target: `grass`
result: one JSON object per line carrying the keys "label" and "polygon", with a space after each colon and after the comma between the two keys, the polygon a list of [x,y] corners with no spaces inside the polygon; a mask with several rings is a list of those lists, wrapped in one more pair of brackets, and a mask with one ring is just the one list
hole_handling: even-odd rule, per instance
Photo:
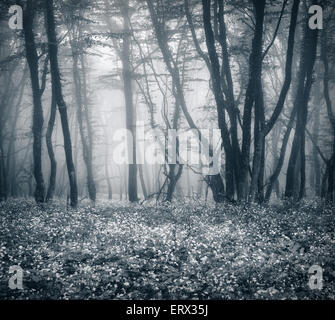
{"label": "grass", "polygon": [[[94,208],[87,203],[76,210],[68,209],[59,201],[46,205],[37,205],[31,200],[18,199],[0,203],[0,299],[335,299],[335,216],[332,208],[316,200],[310,200],[297,204],[282,202],[268,206],[235,206],[227,204],[218,206],[192,201],[177,202],[170,204],[147,203],[141,206],[117,202],[99,201]],[[23,289],[10,289],[7,284],[10,277],[9,269],[10,265],[19,265],[23,270]],[[309,268],[313,265],[319,265],[323,271],[322,289],[311,289],[309,285]]]}

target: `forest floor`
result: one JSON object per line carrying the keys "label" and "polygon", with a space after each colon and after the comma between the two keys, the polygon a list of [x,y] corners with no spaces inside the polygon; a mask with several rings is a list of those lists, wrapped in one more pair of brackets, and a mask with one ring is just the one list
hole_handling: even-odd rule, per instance
{"label": "forest floor", "polygon": [[[244,206],[223,205],[219,206],[191,201],[178,202],[170,204],[153,203],[134,205],[118,202],[100,201],[93,207],[86,203],[76,210],[68,209],[59,201],[46,205],[37,205],[31,200],[19,199],[0,204],[0,299],[335,299],[335,216],[333,207],[326,206],[316,200],[307,200],[299,204],[282,202],[263,207],[254,205]],[[10,276],[9,269],[11,265],[19,265],[23,270],[23,289],[10,289],[8,285]],[[318,282],[313,283],[309,273],[311,265],[319,265],[322,269],[322,287],[318,289]]]}

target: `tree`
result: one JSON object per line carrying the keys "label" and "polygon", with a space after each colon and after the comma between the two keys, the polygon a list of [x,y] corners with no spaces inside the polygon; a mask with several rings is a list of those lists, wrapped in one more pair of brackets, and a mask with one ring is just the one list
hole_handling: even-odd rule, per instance
{"label": "tree", "polygon": [[57,52],[58,54],[58,47],[56,35],[54,13],[53,0],[45,0],[45,12],[46,28],[48,40],[48,45],[50,61],[50,67],[53,90],[60,115],[64,141],[64,145],[68,175],[70,186],[70,198],[72,207],[76,207],[78,203],[78,195],[76,177],[75,168],[73,163],[71,139],[67,114],[67,107],[63,97],[59,70]]}
{"label": "tree", "polygon": [[[96,188],[94,179],[92,155],[93,155],[92,129],[89,117],[87,96],[86,95],[86,81],[85,66],[83,54],[84,49],[80,41],[82,34],[80,21],[77,21],[77,26],[72,24],[69,28],[72,35],[70,41],[73,63],[72,69],[75,88],[75,95],[77,107],[77,116],[80,136],[82,144],[84,162],[86,167],[87,175],[87,184],[89,197],[94,203],[96,199]],[[81,67],[81,74],[79,68],[79,62]]]}
{"label": "tree", "polygon": [[[147,0],[147,3],[150,15],[151,21],[153,25],[158,45],[162,54],[164,62],[172,80],[173,94],[176,101],[176,105],[179,105],[183,113],[190,128],[195,130],[197,133],[200,141],[204,148],[211,148],[208,141],[202,136],[198,127],[197,127],[188,110],[185,98],[179,67],[173,56],[169,46],[164,17],[159,17],[159,9],[155,7],[151,0]],[[220,173],[213,175],[206,178],[212,191],[214,200],[217,202],[223,202],[225,198],[224,189],[224,185]],[[221,130],[226,130],[226,128],[222,126]],[[210,155],[212,153],[210,149],[209,151]],[[221,113],[222,117],[223,113]]]}
{"label": "tree", "polygon": [[52,94],[51,101],[50,114],[45,140],[46,138],[46,142],[48,153],[48,154],[50,161],[50,175],[48,188],[47,192],[46,201],[52,200],[52,199],[54,195],[56,182],[57,164],[55,157],[55,156],[52,143],[52,135],[54,127],[56,115],[57,107],[55,96],[55,92],[54,85],[52,85]]}
{"label": "tree", "polygon": [[[306,19],[304,30],[300,59],[297,90],[294,103],[294,106],[297,110],[297,118],[293,142],[287,170],[285,194],[286,197],[293,197],[301,199],[305,194],[305,133],[308,110],[308,104],[309,96],[312,84],[312,77],[314,64],[316,56],[318,33],[317,29],[313,30],[308,27],[308,19]],[[295,179],[300,176],[300,179]]]}
{"label": "tree", "polygon": [[[225,105],[222,89],[222,83],[220,73],[220,66],[215,47],[215,41],[214,34],[211,23],[211,8],[210,1],[202,0],[203,12],[203,20],[206,39],[206,43],[208,50],[209,59],[210,71],[213,87],[213,91],[216,103],[218,120],[218,124],[221,134],[222,144],[224,148],[226,156],[226,178],[227,190],[229,190],[228,196],[231,200],[234,196],[234,172],[233,174],[234,167],[232,164],[234,155],[236,156],[236,164],[239,160],[239,149],[234,153],[231,143],[229,132],[226,124],[225,111],[226,106]],[[212,189],[216,190],[217,195],[217,201],[220,202],[224,200],[224,186],[221,178],[218,174],[214,176],[210,177],[210,185]],[[223,48],[223,52],[226,54],[226,45],[224,21],[220,18],[221,34],[222,32],[221,44]],[[233,135],[237,134],[235,125],[236,123],[235,111],[231,111],[234,107],[231,95],[229,95],[230,99],[230,108],[232,120],[232,126],[234,133]],[[229,65],[228,56],[225,54],[225,62],[223,62],[228,73],[229,80]],[[223,2],[220,0],[220,15],[223,16]],[[229,81],[230,91],[233,90],[232,86],[232,82]]]}
{"label": "tree", "polygon": [[122,74],[124,89],[124,93],[126,113],[126,128],[131,132],[133,141],[132,146],[132,151],[128,154],[132,154],[132,159],[130,159],[130,163],[128,166],[128,191],[129,201],[134,202],[138,201],[137,188],[137,176],[136,153],[136,129],[135,125],[136,121],[136,111],[133,102],[132,74],[131,65],[131,57],[130,34],[130,30],[129,21],[130,17],[129,4],[129,0],[125,0],[120,3],[120,7],[121,13],[123,20],[123,36],[121,53],[122,69]]}
{"label": "tree", "polygon": [[323,82],[323,92],[326,104],[328,118],[333,132],[333,136],[332,153],[330,158],[327,162],[327,168],[326,172],[328,173],[327,179],[328,189],[327,187],[326,197],[329,202],[334,202],[335,198],[334,192],[335,186],[335,181],[334,177],[335,173],[335,115],[333,111],[332,103],[330,97],[329,88],[330,76],[329,67],[328,48],[331,46],[327,46],[327,27],[322,31],[321,42],[321,59],[324,67]]}
{"label": "tree", "polygon": [[33,29],[34,9],[32,0],[28,0],[24,11],[23,26],[25,42],[26,56],[30,72],[30,76],[33,96],[33,124],[32,128],[34,137],[33,144],[34,175],[36,186],[34,195],[36,202],[44,202],[45,194],[45,189],[42,171],[42,159],[41,155],[42,151],[42,139],[43,119],[43,115],[38,70],[38,57],[34,38]]}
{"label": "tree", "polygon": [[[292,78],[292,68],[294,49],[295,33],[297,22],[299,7],[300,0],[295,0],[292,6],[287,48],[285,68],[285,76],[279,96],[276,105],[272,114],[268,121],[266,122],[264,130],[265,132],[266,137],[273,128],[281,113],[283,109],[284,105],[290,86]],[[265,200],[268,201],[270,198],[273,186],[277,181],[279,175],[285,158],[286,149],[296,114],[296,108],[294,107],[287,125],[287,129],[284,135],[282,146],[280,153],[279,159],[277,159],[275,168],[272,174],[269,179],[265,196]]]}

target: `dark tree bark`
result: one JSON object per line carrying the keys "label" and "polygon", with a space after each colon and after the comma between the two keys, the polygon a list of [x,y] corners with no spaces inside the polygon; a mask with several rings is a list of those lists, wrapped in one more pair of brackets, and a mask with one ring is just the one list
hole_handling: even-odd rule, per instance
{"label": "dark tree bark", "polygon": [[[260,124],[262,128],[263,127],[260,138],[262,143],[261,157],[260,162],[260,172],[258,178],[258,201],[261,202],[263,201],[264,162],[265,146],[265,138],[273,128],[284,106],[285,101],[291,84],[292,74],[292,67],[294,48],[295,33],[300,0],[294,0],[291,11],[290,23],[288,39],[288,43],[286,55],[285,72],[284,80],[280,94],[277,103],[273,112],[269,120],[264,124],[264,120],[263,116],[264,112],[264,107]],[[282,164],[281,162],[276,159],[274,160],[277,164],[277,168],[274,172],[270,179],[265,198],[268,201],[271,195],[273,184],[275,184],[277,196],[279,193],[279,186],[278,177]],[[283,152],[285,156],[285,154],[287,141],[284,140],[285,144]],[[287,136],[287,140],[291,131],[288,129]],[[262,55],[264,56],[267,51]],[[279,172],[276,171],[279,169]]]}
{"label": "dark tree bark", "polygon": [[[262,101],[261,82],[262,60],[263,30],[264,16],[265,0],[258,1],[254,0],[253,3],[255,11],[256,24],[252,44],[252,48],[249,59],[249,80],[246,92],[244,107],[242,131],[243,129],[242,138],[241,170],[240,181],[240,190],[242,190],[242,198],[246,200],[248,197],[248,183],[250,159],[251,129],[251,121],[252,109],[254,102],[256,105],[256,111],[257,118],[255,122],[256,129],[261,129],[259,126],[263,117],[258,115],[262,112]],[[256,156],[254,163],[254,169],[258,171],[258,172],[253,175],[252,186],[249,193],[253,194],[257,183],[259,168],[260,158],[262,151],[262,143],[263,135],[260,133],[255,142],[256,148],[254,157]]]}
{"label": "dark tree bark", "polygon": [[73,162],[71,139],[68,121],[67,112],[67,107],[63,97],[57,56],[58,52],[58,47],[56,35],[54,13],[53,4],[53,0],[45,0],[46,11],[46,28],[48,39],[48,43],[52,84],[54,88],[55,97],[58,108],[60,115],[61,121],[64,140],[64,146],[69,180],[70,186],[70,198],[72,207],[77,207],[78,201],[78,194],[75,169]]}
{"label": "dark tree bark", "polygon": [[[232,78],[228,50],[226,28],[224,16],[224,0],[215,0],[213,8],[214,14],[214,32],[210,21],[211,17],[210,12],[210,1],[206,2],[203,8],[203,18],[205,30],[207,29],[206,40],[208,55],[203,52],[198,41],[189,7],[189,0],[184,0],[184,4],[185,12],[191,33],[195,48],[198,54],[205,62],[212,79],[212,83],[220,81],[221,87],[216,86],[211,88],[218,104],[217,109],[222,108],[220,95],[225,94],[226,100],[224,106],[228,113],[230,124],[229,132],[231,136],[231,152],[225,151],[225,165],[226,197],[229,201],[234,199],[236,185],[237,196],[240,198],[240,191],[238,187],[240,168],[240,151],[237,130],[237,118],[238,110],[235,106],[233,80]],[[220,43],[222,54],[222,64],[220,65],[215,46],[215,39]],[[219,175],[213,179],[218,181]],[[222,92],[215,92],[218,88]],[[220,192],[222,195],[224,188]],[[214,72],[212,68],[216,68]],[[223,183],[219,184],[223,187]]]}
{"label": "dark tree bark", "polygon": [[143,170],[143,164],[140,164],[138,167],[140,180],[141,184],[142,192],[143,192],[143,196],[145,200],[148,198],[148,194],[145,182]]}
{"label": "dark tree bark", "polygon": [[[226,194],[227,198],[233,200],[235,191],[234,181],[237,187],[241,168],[240,149],[238,138],[237,125],[237,118],[239,110],[235,106],[233,81],[231,72],[228,49],[225,20],[224,19],[224,0],[218,0],[218,4],[219,40],[222,50],[222,59],[221,76],[222,88],[225,92],[227,103],[227,110],[229,115],[230,125],[232,152],[231,154],[226,155]],[[241,189],[236,188],[238,198],[240,198]],[[231,176],[230,172],[234,172],[234,177]],[[225,81],[228,85],[224,86]]]}
{"label": "dark tree bark", "polygon": [[[280,135],[280,130],[279,126],[275,126],[273,130],[272,129],[271,140],[271,144],[273,159],[273,169],[275,169],[277,164],[278,164],[279,159],[278,152],[278,147]],[[276,180],[274,183],[274,187],[277,199],[278,198],[280,197],[280,187],[278,179],[276,179]]]}
{"label": "dark tree bark", "polygon": [[[203,13],[203,20],[209,59],[210,71],[212,82],[213,92],[215,99],[218,118],[218,124],[221,134],[222,144],[225,151],[226,167],[226,183],[228,192],[226,197],[232,200],[234,197],[234,160],[237,164],[239,161],[239,150],[233,150],[231,143],[229,131],[226,124],[225,113],[225,109],[229,109],[232,122],[233,133],[236,134],[234,142],[237,143],[237,133],[235,130],[236,120],[235,118],[233,90],[226,44],[225,28],[224,21],[220,18],[220,27],[222,37],[220,42],[223,49],[224,57],[223,67],[228,75],[227,77],[229,85],[229,99],[230,105],[226,107],[222,89],[222,80],[220,70],[220,65],[215,46],[215,38],[211,22],[211,6],[210,1],[204,0],[202,1]],[[217,196],[213,196],[218,200],[223,199],[224,189],[224,185],[222,180],[220,184],[221,175],[217,175],[214,177],[210,177],[210,185],[213,191],[217,193]],[[219,15],[223,15],[223,2],[220,0],[220,10]],[[235,170],[237,173],[239,170]]]}
{"label": "dark tree bark", "polygon": [[[180,107],[183,113],[190,128],[196,130],[202,144],[208,147],[208,141],[203,137],[201,135],[200,131],[194,122],[188,110],[185,99],[182,83],[178,66],[176,62],[173,57],[168,45],[168,40],[166,32],[164,30],[164,26],[159,20],[154,6],[151,0],[147,0],[146,2],[148,6],[152,23],[154,28],[159,47],[162,54],[165,65],[171,76],[175,90],[172,91],[174,95],[177,103]],[[226,129],[225,141],[229,141],[228,129],[224,128]],[[221,179],[221,175],[219,173],[216,177]],[[218,191],[216,189],[212,189],[213,193]],[[219,192],[224,193],[224,189],[223,191],[222,190]],[[221,116],[224,114],[222,111]],[[225,129],[221,128],[223,130]]]}
{"label": "dark tree bark", "polygon": [[321,59],[323,63],[324,68],[323,83],[323,91],[326,104],[327,112],[330,123],[332,128],[333,134],[333,139],[332,154],[330,158],[327,163],[327,182],[328,186],[326,194],[327,201],[334,202],[335,200],[334,190],[335,186],[335,142],[335,114],[334,114],[329,92],[329,78],[330,80],[329,69],[328,53],[327,42],[327,30],[326,28],[322,31],[321,44]]}
{"label": "dark tree bark", "polygon": [[34,195],[36,202],[44,202],[45,190],[44,181],[42,171],[42,159],[41,155],[42,151],[42,141],[43,119],[43,115],[38,70],[38,58],[33,31],[33,19],[34,15],[33,0],[27,0],[26,8],[24,12],[23,25],[24,35],[25,41],[26,57],[30,71],[30,75],[33,97],[33,125],[32,127],[34,140],[33,141],[34,176],[36,184]]}
{"label": "dark tree bark", "polygon": [[[279,128],[276,128],[272,131],[271,140],[272,149],[273,161],[274,164],[273,167],[274,169],[277,164],[279,159],[278,154],[278,144],[280,135],[280,131]],[[276,197],[279,198],[280,196],[280,187],[278,179],[277,179],[274,184],[275,194],[276,192]]]}
{"label": "dark tree bark", "polygon": [[[286,197],[296,197],[300,199],[304,196],[305,192],[305,131],[307,119],[309,94],[312,84],[312,76],[314,64],[316,56],[317,41],[318,35],[318,30],[311,30],[308,26],[308,20],[306,17],[306,23],[304,29],[304,35],[302,41],[302,46],[300,58],[300,62],[298,76],[298,85],[294,105],[297,109],[297,120],[293,142],[287,170],[285,194]],[[300,176],[300,182],[295,180],[296,176]]]}
{"label": "dark tree bark", "polygon": [[[169,171],[167,176],[168,182],[167,192],[166,194],[165,201],[170,202],[172,201],[173,194],[175,190],[177,183],[181,176],[183,171],[183,165],[179,163],[175,164],[170,164],[168,165]],[[172,128],[177,131],[180,117],[180,106],[177,98],[175,95],[175,108],[172,121]],[[178,158],[179,156],[179,140],[177,136],[176,143],[176,154]],[[178,168],[176,173],[176,168]]]}
{"label": "dark tree bark", "polygon": [[132,162],[128,165],[128,193],[130,202],[134,202],[138,201],[137,186],[137,175],[136,152],[136,111],[133,102],[132,74],[131,65],[130,30],[129,21],[130,17],[129,8],[129,0],[124,0],[121,5],[121,12],[123,19],[123,37],[121,54],[122,68],[122,75],[124,88],[124,92],[126,115],[126,127],[132,134],[133,142],[131,151],[133,158],[129,160]]}
{"label": "dark tree bark", "polygon": [[265,201],[269,201],[270,199],[273,187],[277,180],[281,171],[284,162],[286,151],[287,146],[289,139],[291,131],[293,128],[294,122],[296,115],[296,107],[294,107],[291,113],[290,117],[283,139],[279,158],[277,162],[274,170],[268,181],[267,186],[265,198]]}
{"label": "dark tree bark", "polygon": [[5,201],[7,198],[7,193],[5,179],[5,169],[4,152],[2,144],[0,146],[0,201]]}
{"label": "dark tree bark", "polygon": [[292,67],[294,48],[295,33],[300,0],[294,0],[292,7],[291,14],[289,31],[288,40],[288,44],[286,56],[285,71],[285,76],[281,91],[275,108],[269,120],[267,121],[265,129],[265,136],[271,131],[283,109],[284,105],[290,86],[292,78]]}
{"label": "dark tree bark", "polygon": [[[321,186],[321,169],[318,151],[315,145],[313,145],[312,152],[312,167],[310,171],[311,171],[311,186],[313,189],[315,196],[320,196]],[[317,107],[315,111],[313,126],[312,130],[313,130],[313,139],[317,145],[318,141],[318,137],[320,125],[320,109]],[[320,98],[320,94],[316,93],[315,105],[319,105],[318,104]]]}
{"label": "dark tree bark", "polygon": [[169,172],[168,177],[169,181],[167,189],[167,193],[165,199],[165,201],[170,202],[172,201],[173,194],[177,183],[179,179],[181,176],[183,169],[183,165],[180,165],[179,163],[177,173],[175,172],[177,165],[175,164],[169,164]]}
{"label": "dark tree bark", "polygon": [[[263,55],[259,56],[259,52],[257,52],[256,62],[258,66],[257,72],[254,76],[255,85],[254,98],[254,110],[255,114],[254,129],[254,151],[252,171],[249,195],[252,201],[256,200],[257,191],[261,193],[261,190],[257,190],[258,186],[262,188],[263,182],[264,160],[265,137],[264,132],[265,119],[264,110],[264,101],[262,83],[262,61],[258,61],[262,59]],[[264,16],[265,5],[266,1],[259,1],[255,0],[253,3],[255,11],[256,25],[256,30],[259,30],[260,36],[259,42],[260,50],[262,51],[263,38],[262,36],[263,32]],[[259,197],[263,197],[259,193]]]}
{"label": "dark tree bark", "polygon": [[[218,203],[223,202],[225,199],[224,189],[224,185],[222,180],[221,175],[217,174],[218,175],[213,175],[208,177],[209,179],[209,187],[211,188],[213,195],[214,201]],[[233,199],[228,199],[231,200]]]}
{"label": "dark tree bark", "polygon": [[46,135],[46,142],[50,164],[50,172],[49,183],[47,192],[46,201],[52,200],[54,195],[55,189],[56,180],[57,164],[54,153],[52,142],[52,135],[54,127],[56,115],[56,108],[57,108],[54,89],[54,87],[52,84],[52,92],[51,103],[50,114]]}
{"label": "dark tree bark", "polygon": [[9,109],[12,105],[15,94],[11,94],[17,90],[14,86],[12,77],[16,68],[17,64],[11,64],[7,70],[2,71],[3,87],[1,96],[0,101],[0,201],[6,200],[8,196],[8,192],[7,171],[5,158],[6,158],[4,142],[5,142],[5,135],[4,131],[6,123],[10,114]]}

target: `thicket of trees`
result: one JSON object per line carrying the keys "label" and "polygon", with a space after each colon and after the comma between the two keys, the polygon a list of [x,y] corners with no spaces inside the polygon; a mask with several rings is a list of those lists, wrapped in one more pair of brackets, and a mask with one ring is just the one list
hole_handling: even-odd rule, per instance
{"label": "thicket of trees", "polygon": [[[321,197],[334,202],[335,142],[335,118],[334,101],[335,79],[335,7],[333,1],[301,0],[261,0],[241,1],[219,0],[145,0],[84,0],[27,0],[23,1],[2,1],[0,5],[1,32],[0,39],[0,201],[11,197],[34,196],[37,202],[47,202],[56,197],[66,196],[74,208],[84,196],[96,202],[97,196],[135,201],[153,198],[170,202],[174,197],[213,198],[215,202],[234,201],[268,202],[273,196],[298,200],[304,197]],[[209,154],[214,156],[216,148],[211,138],[204,135],[202,129],[210,128],[219,129],[223,159],[220,171],[213,175],[202,174],[201,165],[186,164],[182,156],[189,146],[176,137],[176,162],[163,164],[142,163],[144,138],[137,135],[141,125],[146,132],[149,128],[156,133],[157,149],[168,159],[166,143],[170,129],[191,132],[200,149],[209,147]],[[127,128],[134,138],[126,137],[131,163],[122,166],[112,161],[119,142],[112,138],[118,128]],[[8,27],[9,7],[15,3],[23,8],[23,30],[13,30]],[[323,8],[322,29],[311,28],[309,22],[315,12],[308,12],[313,4]]]}

